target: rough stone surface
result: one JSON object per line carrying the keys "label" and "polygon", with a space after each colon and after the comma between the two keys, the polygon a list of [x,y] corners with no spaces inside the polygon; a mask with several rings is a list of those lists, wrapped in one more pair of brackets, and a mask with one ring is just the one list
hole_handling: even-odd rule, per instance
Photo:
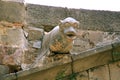
{"label": "rough stone surface", "polygon": [[111,80],[120,80],[120,61],[113,63],[109,65],[110,71],[111,75],[110,73]]}
{"label": "rough stone surface", "polygon": [[1,32],[0,37],[0,44],[8,45],[11,46],[25,48],[26,46],[26,40],[23,33],[23,30],[19,28],[18,29],[16,28],[6,28],[0,27],[0,34]]}
{"label": "rough stone surface", "polygon": [[23,55],[22,55],[25,49],[27,49],[27,46],[28,44],[23,32],[23,28],[22,30],[23,25],[21,24],[16,23],[12,23],[1,21],[0,24],[0,64],[2,64],[8,66],[10,70],[10,72],[14,72],[14,70],[20,70],[20,66],[22,61]]}
{"label": "rough stone surface", "polygon": [[[0,47],[0,64],[2,64],[8,66],[10,68],[10,72],[12,72],[19,67],[20,67],[20,65],[22,60],[22,56],[23,50],[21,49],[18,48],[20,47],[15,47],[2,45]],[[13,69],[13,67],[14,67],[14,68]],[[11,71],[11,69],[12,69],[12,70]]]}
{"label": "rough stone surface", "polygon": [[37,57],[37,56],[40,52],[40,50],[36,48],[33,48],[29,47],[27,51],[26,49],[22,55],[23,56],[21,61],[22,63],[21,62],[21,67],[24,71],[25,70],[32,68],[31,66],[35,61]]}
{"label": "rough stone surface", "polygon": [[120,15],[119,17],[120,13],[118,12],[104,11],[87,10],[81,9],[80,10],[76,9],[69,9],[70,16],[75,17],[77,19],[81,22],[81,29],[89,30],[87,29],[91,30],[95,30],[110,31],[120,31],[119,24],[119,19]]}
{"label": "rough stone surface", "polygon": [[0,1],[0,20],[4,21],[15,22],[19,22],[24,23],[25,9],[25,7],[23,3],[12,2],[4,1]]}
{"label": "rough stone surface", "polygon": [[93,30],[111,31],[120,31],[120,26],[119,28],[120,22],[120,14],[119,12],[103,11],[88,10],[80,9],[72,9],[56,7],[46,6],[37,5],[29,4],[27,6],[27,21],[28,25],[37,26],[35,27],[40,27],[41,25],[44,26],[45,31],[49,31],[55,26],[59,23],[58,21],[66,17],[70,16],[78,20],[79,22],[80,20],[80,29]]}
{"label": "rough stone surface", "polygon": [[87,71],[83,71],[85,72],[81,72],[77,75],[76,80],[89,80],[88,76],[89,78]]}
{"label": "rough stone surface", "polygon": [[46,6],[39,5],[27,4],[27,13],[26,11],[27,15],[27,20],[26,20],[28,24],[29,25],[37,27],[40,27],[41,29],[41,25],[47,28],[43,28],[46,30],[44,31],[50,31],[53,27],[54,26],[58,25],[59,21],[60,20],[61,20],[67,17],[66,14],[67,16],[66,11],[68,9],[64,8],[58,8],[54,7]]}
{"label": "rough stone surface", "polygon": [[112,52],[113,56],[113,57],[115,61],[120,60],[120,47],[117,47],[113,49],[113,54]]}
{"label": "rough stone surface", "polygon": [[[27,22],[28,25],[38,27],[43,28],[46,30],[44,31],[49,31],[60,22],[58,21],[66,17],[70,16],[80,21],[80,29],[93,30],[111,31],[120,31],[120,26],[119,28],[120,22],[120,14],[119,12],[103,11],[88,10],[80,9],[72,9],[57,7],[46,6],[30,4],[27,4],[25,9],[25,5],[22,3],[17,3],[19,2],[23,2],[23,0],[4,0],[0,1],[0,9],[1,13],[0,16],[0,20],[4,20],[14,22]],[[26,8],[26,12],[25,10]],[[9,15],[10,14],[12,15]],[[27,20],[24,20],[25,19]]]}
{"label": "rough stone surface", "polygon": [[73,49],[71,51],[72,54],[75,54],[79,52],[84,51],[88,49],[90,49],[94,46],[90,45],[89,41],[82,40],[78,38],[75,40],[74,41]]}
{"label": "rough stone surface", "polygon": [[[74,49],[78,52],[88,49],[93,48],[98,42],[102,42],[106,41],[111,43],[112,41],[113,40],[117,38],[118,39],[114,33],[111,34],[107,33],[107,35],[102,32],[102,31],[109,31],[109,32],[120,31],[120,26],[119,28],[120,22],[120,12],[101,11],[77,9],[70,9],[57,7],[45,6],[29,4],[28,3],[26,7],[23,3],[23,0],[0,0],[0,12],[1,10],[0,16],[0,20],[4,21],[15,22],[15,24],[4,22],[0,22],[0,64],[4,64],[0,66],[0,75],[4,74],[9,73],[8,71],[12,72],[15,70],[20,70],[20,66],[23,69],[28,69],[28,68],[35,60],[40,51],[39,50],[41,47],[41,42],[43,35],[44,35],[43,30],[44,29],[45,31],[49,31],[60,22],[58,21],[69,16],[73,17],[78,20],[80,21],[80,29],[86,29],[81,36],[78,37],[74,42]],[[109,65],[110,73],[110,79],[109,79],[108,74],[108,66],[104,66],[89,70],[89,76],[86,71],[82,73],[81,73],[77,76],[77,80],[88,80],[88,75],[90,78],[90,80],[94,80],[96,79],[101,80],[119,80],[119,73],[120,75],[119,66],[119,62],[115,62],[117,63],[112,63]],[[85,59],[77,60],[74,64],[74,68],[75,72],[79,72],[79,71],[88,69],[92,67],[107,64],[112,60],[111,56],[111,51],[109,51],[107,55],[105,51],[103,56],[101,53],[93,56],[90,56]],[[55,61],[57,61],[60,63],[66,63],[69,61],[71,61],[71,57],[68,55],[59,54],[61,55],[56,55],[44,58],[46,59],[45,63],[51,63]],[[116,61],[120,59],[119,55],[120,49],[118,48],[117,48],[115,53],[114,53],[113,57]],[[24,21],[27,22],[27,26],[32,26],[34,27],[27,27],[27,29],[23,29],[23,25],[18,25],[18,23],[24,23]],[[50,76],[56,76],[52,74],[51,74],[47,71],[46,73]],[[103,30],[101,31],[86,31],[88,30]],[[71,72],[71,63],[68,67]],[[56,73],[56,69],[54,69],[53,73]],[[39,78],[36,77],[39,80],[40,77],[38,73]],[[27,45],[28,46],[30,47],[26,49]],[[31,78],[35,76],[33,75],[32,74]],[[38,28],[44,28],[42,30]],[[27,44],[27,38],[29,41]],[[60,68],[64,70],[64,67]],[[17,25],[16,27],[16,23],[17,21]],[[30,45],[28,45],[29,42]],[[26,13],[25,11],[26,8]]]}
{"label": "rough stone surface", "polygon": [[87,50],[92,48],[95,47],[98,42],[102,42],[103,40],[103,38],[104,34],[103,36],[104,32],[100,31],[96,31],[86,30],[79,30],[78,33],[78,38],[74,40],[73,47],[72,51],[70,52],[75,53],[79,53],[79,52]]}
{"label": "rough stone surface", "polygon": [[0,24],[0,44],[6,45],[14,47],[18,47],[25,48],[27,44],[26,45],[27,41],[24,35],[22,27],[23,25],[22,24],[12,23],[7,22],[3,21],[1,21]]}
{"label": "rough stone surface", "polygon": [[27,39],[30,41],[38,40],[42,40],[43,34],[44,34],[44,30],[39,28],[32,27],[28,27],[23,29],[28,33]]}
{"label": "rough stone surface", "polygon": [[[75,65],[74,70],[74,71],[78,72],[89,69],[90,68],[97,66],[102,65],[109,63],[112,59],[111,51],[107,51],[103,52],[103,51],[100,52],[99,51],[102,49],[98,48],[100,49],[92,50],[92,52],[90,51],[86,52],[88,51],[81,53],[79,54],[81,55],[77,55],[73,57],[75,59],[76,57],[76,61],[74,61],[74,67]],[[107,48],[109,49],[110,48],[106,46],[107,47],[105,47],[101,50],[105,50],[103,49]],[[95,54],[92,53],[97,53],[95,52],[99,52],[100,53]],[[93,55],[90,55],[91,54]]]}
{"label": "rough stone surface", "polygon": [[5,75],[3,74],[8,74],[9,72],[9,67],[2,65],[0,65],[0,76]]}
{"label": "rough stone surface", "polygon": [[[9,65],[20,65],[22,57],[23,50],[18,48],[18,50],[16,47],[15,51],[10,54],[7,53],[7,50],[5,54],[3,54],[3,57],[2,64]],[[12,49],[14,49],[13,47]],[[8,47],[8,49],[9,49],[9,48]]]}
{"label": "rough stone surface", "polygon": [[23,64],[24,63],[25,63],[29,64],[33,62],[34,62],[35,58],[37,55],[38,54],[36,49],[31,48],[27,50],[24,52]]}
{"label": "rough stone surface", "polygon": [[106,65],[104,66],[102,66],[97,68],[93,68],[89,70],[89,79],[92,80],[110,80],[109,71],[108,66]]}
{"label": "rough stone surface", "polygon": [[[119,32],[107,32],[99,31],[85,30],[78,30],[78,35],[77,39],[75,39],[73,44],[73,48],[71,52],[74,54],[78,53],[82,51],[83,51],[96,47],[98,47],[113,43],[115,41],[119,41],[120,40],[119,36],[120,38]],[[120,53],[119,48],[120,47],[116,48],[116,50],[114,50],[113,55],[117,60],[117,56],[119,60],[119,51]]]}

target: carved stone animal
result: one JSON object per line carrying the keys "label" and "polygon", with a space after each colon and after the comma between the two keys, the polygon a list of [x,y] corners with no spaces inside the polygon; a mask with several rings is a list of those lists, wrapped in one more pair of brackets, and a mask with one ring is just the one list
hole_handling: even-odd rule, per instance
{"label": "carved stone animal", "polygon": [[64,54],[69,53],[72,48],[72,44],[74,39],[76,38],[77,34],[77,30],[79,27],[79,22],[73,18],[71,17],[69,17],[65,19],[60,21],[59,25],[57,26],[52,30],[48,33],[46,34],[45,35],[42,42],[42,47],[39,55],[36,61],[38,63],[42,61],[40,60],[44,58],[43,57],[47,55],[48,56],[53,54],[51,53],[58,54]]}
{"label": "carved stone animal", "polygon": [[69,53],[69,52],[72,48],[72,43],[74,39],[75,39],[77,35],[77,31],[76,31],[79,27],[79,22],[76,20],[70,17],[69,17],[65,19],[60,21],[60,24],[57,26],[47,34],[44,36],[42,44],[42,49],[41,53],[42,51],[41,55],[43,52],[44,51],[45,51],[49,49],[51,52],[56,53]]}

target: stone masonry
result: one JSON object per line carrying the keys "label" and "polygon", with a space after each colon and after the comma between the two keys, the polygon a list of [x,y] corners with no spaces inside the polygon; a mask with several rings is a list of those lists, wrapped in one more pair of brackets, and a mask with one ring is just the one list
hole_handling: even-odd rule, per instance
{"label": "stone masonry", "polygon": [[0,0],[0,72],[0,76],[4,74],[7,74],[13,72],[17,70],[18,71],[22,69],[27,69],[27,66],[31,65],[34,61],[39,53],[40,47],[41,49],[42,39],[45,31],[46,33],[59,24],[59,20],[63,19],[69,16],[70,16],[80,21],[80,30],[78,30],[78,37],[74,42],[72,53],[76,54],[79,52],[87,50],[97,46],[105,44],[110,43],[114,40],[118,40],[120,39],[119,35],[120,27],[119,28],[120,22],[120,12],[102,11],[89,10],[79,9],[72,9],[57,7],[39,5],[29,4],[24,4],[24,0]]}

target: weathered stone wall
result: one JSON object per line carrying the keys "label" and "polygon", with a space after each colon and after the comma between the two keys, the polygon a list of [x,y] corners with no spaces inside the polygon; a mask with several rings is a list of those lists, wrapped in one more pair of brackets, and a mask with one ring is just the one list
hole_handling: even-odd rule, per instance
{"label": "weathered stone wall", "polygon": [[[103,31],[111,31],[113,32],[120,31],[120,26],[119,28],[120,22],[120,12],[100,11],[90,10],[76,9],[72,9],[57,7],[46,6],[29,4],[24,5],[23,0],[0,0],[0,72],[0,76],[14,71],[15,70],[20,70],[19,67],[25,68],[25,67],[34,62],[35,59],[38,54],[41,47],[41,41],[44,35],[44,31],[49,31],[57,25],[59,24],[59,20],[63,19],[69,16],[70,16],[80,21],[80,29],[84,29],[87,30],[83,32],[82,38],[80,35],[82,31],[78,32],[79,36],[75,41],[74,43],[73,54],[75,50],[77,54],[78,53],[87,49],[92,48],[97,45],[96,44],[96,43],[104,41],[104,33]],[[113,55],[114,60],[119,59],[119,57],[115,55]],[[112,40],[116,39],[114,38],[120,39],[112,35],[113,33],[111,35]],[[87,69],[94,67],[94,66],[88,65]],[[94,58],[95,60],[99,58],[99,56],[103,56],[101,55],[100,55],[96,58]],[[101,30],[101,31],[93,32],[96,30]],[[93,31],[87,31],[88,30],[95,30]],[[108,59],[110,57],[108,57],[104,59]],[[86,64],[84,64],[86,69]],[[88,58],[91,59],[91,56]],[[9,70],[13,69],[13,71]],[[75,64],[78,66],[80,65]],[[77,67],[74,68],[77,69]],[[104,55],[107,56],[109,55]],[[85,73],[86,75],[86,70]],[[90,74],[92,73],[91,71]]]}
{"label": "weathered stone wall", "polygon": [[29,26],[40,27],[38,28],[48,27],[43,29],[47,30],[45,31],[51,30],[54,26],[58,25],[59,21],[60,20],[68,16],[66,16],[66,10],[68,9],[63,8],[59,8],[47,6],[38,5],[28,4],[26,6],[27,10],[26,15],[27,13],[26,22],[27,22]]}
{"label": "weathered stone wall", "polygon": [[59,20],[63,19],[69,16],[70,16],[80,21],[80,29],[100,30],[105,31],[120,31],[120,26],[119,28],[120,22],[120,12],[102,11],[93,10],[75,9],[71,9],[59,7],[46,6],[40,5],[28,4],[24,5],[23,0],[3,0],[1,1],[0,2],[0,12],[1,10],[0,16],[0,20],[5,20],[11,22],[21,22],[26,24],[26,22],[28,26],[36,27],[40,28],[44,28],[45,31],[49,31],[59,23]]}
{"label": "weathered stone wall", "polygon": [[45,6],[39,5],[27,4],[26,9],[27,7],[27,13],[26,11],[27,16],[27,20],[26,20],[28,24],[29,25],[37,27],[42,27],[40,26],[44,27],[45,31],[49,31],[55,26],[59,23],[59,20],[63,19],[69,16],[70,16],[78,20],[79,22],[80,20],[80,29],[87,29],[94,30],[111,31],[120,31],[120,26],[119,28],[120,22],[120,14],[119,12],[103,11],[88,10],[80,9],[72,9],[57,7]]}

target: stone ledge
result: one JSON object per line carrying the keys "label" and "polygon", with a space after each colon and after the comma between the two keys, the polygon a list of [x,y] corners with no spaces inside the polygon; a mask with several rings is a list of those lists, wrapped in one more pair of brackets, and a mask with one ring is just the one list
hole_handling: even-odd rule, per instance
{"label": "stone ledge", "polygon": [[[112,60],[111,50],[112,50],[111,44],[103,46],[100,47],[97,47],[95,49],[94,49],[93,49],[86,51],[86,54],[85,51],[83,55],[83,53],[79,54],[79,55],[80,56],[80,55],[84,57],[77,57],[75,57],[74,55],[73,60],[74,58],[73,67],[74,72],[77,72],[86,70],[92,67],[94,67],[110,63]],[[60,63],[50,64],[46,66],[38,68],[36,68],[28,70],[17,72],[17,73],[19,80],[33,79],[38,80],[39,80],[40,77],[43,80],[43,79],[47,79],[46,76],[51,76],[51,79],[54,79],[58,72],[66,68],[67,68],[66,71],[67,69],[66,75],[69,74],[71,74],[71,61],[70,61],[65,64]],[[4,80],[9,80],[16,79],[16,77],[14,73],[10,74],[9,74],[2,77],[3,79]],[[52,73],[47,73],[48,71]],[[99,51],[96,51],[94,50],[96,49],[97,50]],[[77,54],[76,56],[79,56]],[[39,75],[42,74],[42,76]],[[55,75],[50,75],[53,74]]]}
{"label": "stone ledge", "polygon": [[87,50],[82,52],[78,53],[80,55],[73,55],[73,59],[75,60],[87,57],[95,54],[103,52],[107,50],[111,50],[112,48],[111,44],[108,44],[108,45],[97,47],[90,49]]}

